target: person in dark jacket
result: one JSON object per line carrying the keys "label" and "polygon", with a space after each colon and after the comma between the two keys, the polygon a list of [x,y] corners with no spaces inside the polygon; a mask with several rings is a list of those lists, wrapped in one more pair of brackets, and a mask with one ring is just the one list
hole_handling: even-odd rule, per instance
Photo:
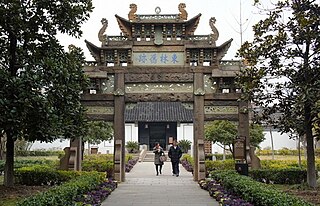
{"label": "person in dark jacket", "polygon": [[160,171],[160,174],[162,174],[162,167],[164,163],[160,160],[160,156],[164,155],[164,152],[162,148],[159,144],[160,143],[155,143],[155,147],[153,149],[153,153],[155,153],[154,162],[156,169],[156,175],[158,176]]}
{"label": "person in dark jacket", "polygon": [[173,140],[173,144],[170,148],[168,154],[168,155],[171,160],[172,166],[172,170],[173,176],[179,177],[179,162],[182,155],[182,151],[180,147],[177,145],[177,141],[175,140]]}

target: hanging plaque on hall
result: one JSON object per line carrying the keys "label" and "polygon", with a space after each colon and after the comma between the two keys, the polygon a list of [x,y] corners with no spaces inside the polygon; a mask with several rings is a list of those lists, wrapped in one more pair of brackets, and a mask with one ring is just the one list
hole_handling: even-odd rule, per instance
{"label": "hanging plaque on hall", "polygon": [[184,65],[184,53],[182,52],[134,52],[133,55],[133,65],[138,66],[180,66]]}

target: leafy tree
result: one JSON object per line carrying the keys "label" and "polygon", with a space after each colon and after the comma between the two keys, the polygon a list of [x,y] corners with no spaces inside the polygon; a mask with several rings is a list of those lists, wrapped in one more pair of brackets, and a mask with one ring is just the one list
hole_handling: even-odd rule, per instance
{"label": "leafy tree", "polygon": [[111,124],[107,122],[103,121],[90,121],[88,124],[88,129],[86,134],[82,140],[91,144],[100,144],[102,140],[103,141],[111,140],[113,137],[113,128]]}
{"label": "leafy tree", "polygon": [[287,0],[285,1],[280,1],[276,4],[274,9],[269,11],[267,18],[258,22],[253,28],[255,34],[253,42],[245,42],[239,51],[239,54],[246,59],[247,67],[242,71],[239,81],[249,100],[253,100],[260,108],[264,108],[261,114],[262,119],[270,125],[277,127],[283,132],[295,132],[299,135],[306,135],[307,143],[307,158],[308,184],[314,188],[316,185],[316,180],[313,131],[320,121],[319,115],[320,109],[318,102],[320,98],[320,34],[320,27],[319,4],[314,0]]}
{"label": "leafy tree", "polygon": [[25,140],[22,138],[17,140],[16,139],[15,144],[14,151],[29,151],[33,144],[32,142],[29,142]]}
{"label": "leafy tree", "polygon": [[[230,151],[233,153],[233,150],[232,145],[234,141],[237,137],[238,136],[238,132],[237,125],[234,123],[230,121],[224,120],[216,120],[211,123],[206,125],[205,128],[205,137],[206,139],[211,141],[214,143],[220,143],[220,144],[228,146]],[[265,139],[264,137],[263,130],[262,126],[253,124],[254,125],[251,125],[249,129],[250,139],[250,144],[253,146],[258,147],[261,142]]]}
{"label": "leafy tree", "polygon": [[58,0],[5,0],[0,2],[0,12],[2,16],[0,20],[0,117],[0,131],[4,132],[7,138],[6,148],[5,185],[9,186],[13,185],[14,142],[19,138],[23,138],[29,141],[39,140],[49,142],[59,137],[78,137],[83,132],[82,127],[84,115],[84,111],[80,103],[80,92],[87,85],[87,81],[82,72],[82,66],[84,59],[82,51],[72,46],[69,53],[65,52],[56,38],[57,31],[76,37],[81,36],[80,25],[89,18],[89,14],[92,10],[91,0],[70,0],[66,1]]}

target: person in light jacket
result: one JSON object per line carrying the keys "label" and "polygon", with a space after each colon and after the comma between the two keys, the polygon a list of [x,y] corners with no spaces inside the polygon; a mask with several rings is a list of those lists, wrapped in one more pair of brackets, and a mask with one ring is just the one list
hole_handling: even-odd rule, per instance
{"label": "person in light jacket", "polygon": [[172,166],[172,170],[173,176],[179,177],[179,162],[182,155],[182,151],[180,147],[177,145],[177,141],[175,140],[173,140],[173,144],[170,148],[168,154],[168,155],[171,160]]}
{"label": "person in light jacket", "polygon": [[153,149],[153,153],[155,153],[154,162],[156,170],[156,174],[158,177],[159,173],[162,174],[162,167],[164,163],[160,160],[160,156],[164,155],[164,152],[162,148],[159,144],[160,143],[155,143],[155,147]]}

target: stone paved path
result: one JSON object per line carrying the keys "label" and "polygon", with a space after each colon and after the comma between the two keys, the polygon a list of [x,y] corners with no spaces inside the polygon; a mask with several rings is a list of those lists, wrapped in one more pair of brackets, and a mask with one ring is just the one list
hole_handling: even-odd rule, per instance
{"label": "stone paved path", "polygon": [[171,171],[171,163],[167,161],[164,165],[162,175],[156,176],[153,162],[144,162],[142,163],[137,163],[130,173],[126,173],[126,181],[118,185],[118,188],[103,202],[102,206],[176,206],[217,206],[219,205],[214,199],[210,197],[207,191],[201,189],[196,182],[193,181],[192,173],[187,172],[180,164],[180,176],[178,177],[172,176]]}

